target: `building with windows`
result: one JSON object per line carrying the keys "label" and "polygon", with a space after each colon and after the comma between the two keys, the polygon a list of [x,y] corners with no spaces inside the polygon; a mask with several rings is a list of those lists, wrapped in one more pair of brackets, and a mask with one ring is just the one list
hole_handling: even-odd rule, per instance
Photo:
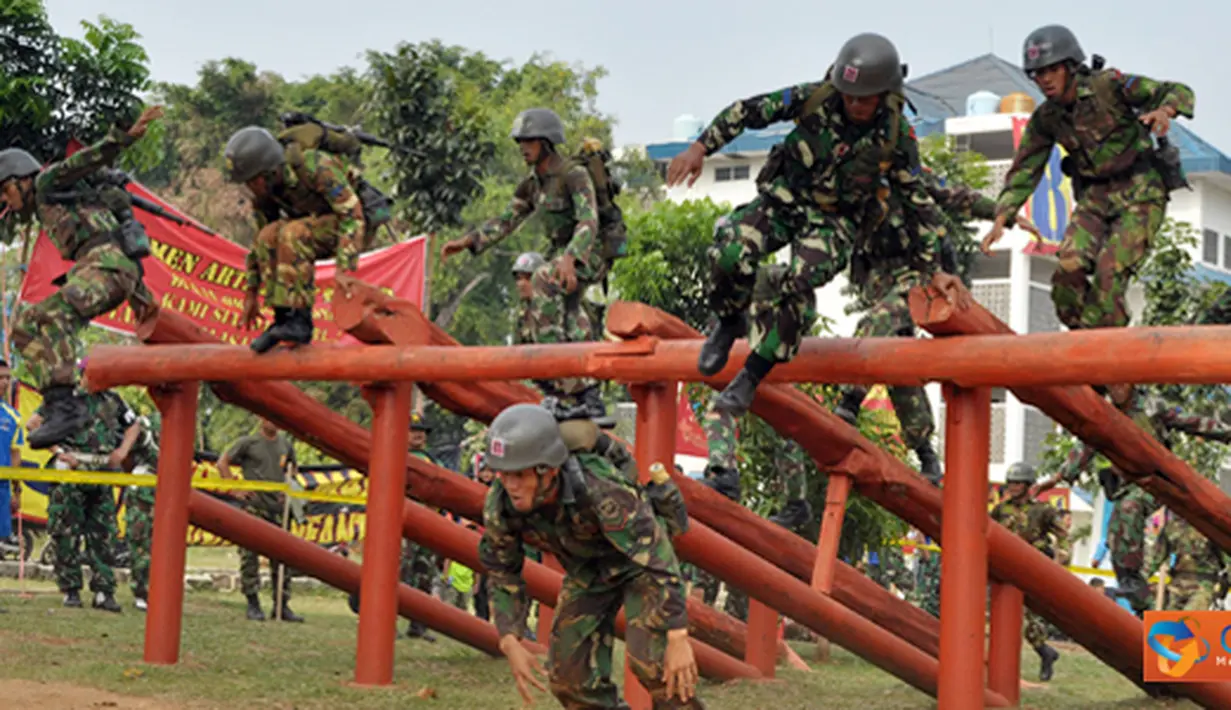
{"label": "building with windows", "polygon": [[[1012,159],[1020,135],[1034,104],[1012,107],[1012,95],[1026,95],[1037,104],[1044,97],[1015,64],[989,54],[907,82],[905,93],[913,106],[907,113],[920,138],[940,131],[951,137],[957,149],[975,151],[986,158],[992,170],[992,185],[986,192],[995,198]],[[977,262],[973,292],[979,302],[1020,333],[1060,330],[1050,295],[1050,280],[1056,264],[1053,255],[1065,230],[1073,196],[1069,182],[1059,169],[1061,152],[1057,149],[1044,179],[1025,211],[1045,235],[1040,242],[1018,229],[1008,231],[995,254]],[[1172,124],[1170,138],[1179,149],[1193,190],[1173,192],[1168,215],[1197,229],[1201,242],[1193,256],[1200,276],[1231,282],[1231,159],[1194,134],[1181,119]],[[755,196],[755,178],[773,148],[790,132],[791,124],[779,124],[742,135],[708,160],[704,172],[694,186],[671,189],[667,198],[678,201],[706,198],[736,206]],[[1039,463],[1046,436],[1057,427],[1051,419],[1002,390],[994,392],[992,432],[991,481],[1002,481],[1006,467],[1017,461]],[[644,146],[645,152],[664,172],[670,160],[688,147],[705,123],[691,116],[678,117],[671,141]],[[858,316],[845,313],[848,301],[841,293],[845,280],[840,277],[818,292],[818,312],[834,320],[836,334],[850,336]],[[938,421],[937,451],[943,451],[944,405],[937,385],[928,388]],[[1072,502],[1075,513],[1090,509],[1088,496]],[[1134,313],[1141,313],[1140,287],[1130,297]],[[1088,546],[1074,558],[1087,559]],[[991,225],[978,225],[982,233]]]}

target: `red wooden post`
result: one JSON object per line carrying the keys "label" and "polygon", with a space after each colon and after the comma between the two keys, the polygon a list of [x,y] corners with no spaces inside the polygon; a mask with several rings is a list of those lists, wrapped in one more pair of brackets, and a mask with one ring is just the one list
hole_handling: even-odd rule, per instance
{"label": "red wooden post", "polygon": [[1001,694],[1015,706],[1020,702],[1020,676],[1024,595],[1019,589],[1011,585],[993,582],[991,589],[991,610],[988,672],[989,688]]}
{"label": "red wooden post", "polygon": [[[829,595],[832,590],[837,561],[837,556],[845,509],[851,486],[850,476],[831,472],[828,481],[826,499],[812,580],[812,588],[821,593]],[[830,653],[830,644],[828,639],[818,635],[816,657],[819,662],[828,660]]]}

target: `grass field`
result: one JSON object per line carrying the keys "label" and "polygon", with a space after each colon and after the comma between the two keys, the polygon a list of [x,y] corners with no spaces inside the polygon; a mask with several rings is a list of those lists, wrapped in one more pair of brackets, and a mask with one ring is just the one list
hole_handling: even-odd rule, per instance
{"label": "grass field", "polygon": [[[247,622],[241,595],[194,591],[186,596],[182,661],[177,667],[151,667],[141,662],[145,617],[131,608],[131,596],[125,588],[117,596],[126,609],[120,616],[88,609],[64,610],[52,585],[27,583],[25,595],[18,595],[15,580],[0,581],[0,606],[9,610],[0,620],[0,707],[50,707],[67,710],[107,707],[118,710],[297,709],[353,708],[359,710],[430,708],[437,710],[509,709],[521,707],[503,659],[491,659],[444,637],[436,645],[402,638],[398,640],[394,687],[381,689],[351,687],[357,622],[340,592],[297,594],[292,607],[308,619],[303,625]],[[780,680],[758,683],[702,684],[703,698],[713,710],[802,710],[822,707],[879,710],[935,707],[934,701],[860,659],[837,649],[831,662],[806,673],[780,669]],[[1136,687],[1081,650],[1065,646],[1052,684],[1023,691],[1023,709],[1191,708],[1192,704],[1149,701]],[[1022,662],[1027,681],[1037,673],[1037,658],[1028,650]],[[544,695],[535,707],[558,707],[554,699]],[[800,654],[809,659],[811,650],[800,645]],[[435,699],[420,698],[431,690]]]}

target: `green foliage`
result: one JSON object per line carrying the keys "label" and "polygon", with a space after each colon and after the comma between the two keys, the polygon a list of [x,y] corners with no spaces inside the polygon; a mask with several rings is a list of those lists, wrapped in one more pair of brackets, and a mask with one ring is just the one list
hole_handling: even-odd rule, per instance
{"label": "green foliage", "polygon": [[919,140],[920,159],[922,163],[929,168],[945,182],[953,181],[977,189],[983,189],[991,185],[991,170],[984,156],[976,152],[955,150],[955,138],[938,132]]}

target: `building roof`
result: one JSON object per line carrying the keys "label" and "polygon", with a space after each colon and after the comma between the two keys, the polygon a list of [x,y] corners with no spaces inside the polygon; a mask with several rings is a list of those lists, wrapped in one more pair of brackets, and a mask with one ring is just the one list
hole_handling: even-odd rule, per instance
{"label": "building roof", "polygon": [[[910,80],[906,86],[906,96],[918,112],[910,117],[917,134],[921,137],[944,129],[944,119],[964,115],[967,96],[983,89],[1002,96],[1017,92],[1027,93],[1038,103],[1044,99],[1037,87],[1018,66],[993,54],[988,53],[947,68]],[[1185,171],[1191,174],[1217,172],[1231,174],[1231,159],[1180,122],[1172,123],[1170,137],[1180,151]],[[719,152],[729,154],[768,151],[790,132],[791,123],[780,123],[762,130],[748,131]],[[668,160],[687,148],[689,140],[646,145],[647,155],[654,160]]]}

